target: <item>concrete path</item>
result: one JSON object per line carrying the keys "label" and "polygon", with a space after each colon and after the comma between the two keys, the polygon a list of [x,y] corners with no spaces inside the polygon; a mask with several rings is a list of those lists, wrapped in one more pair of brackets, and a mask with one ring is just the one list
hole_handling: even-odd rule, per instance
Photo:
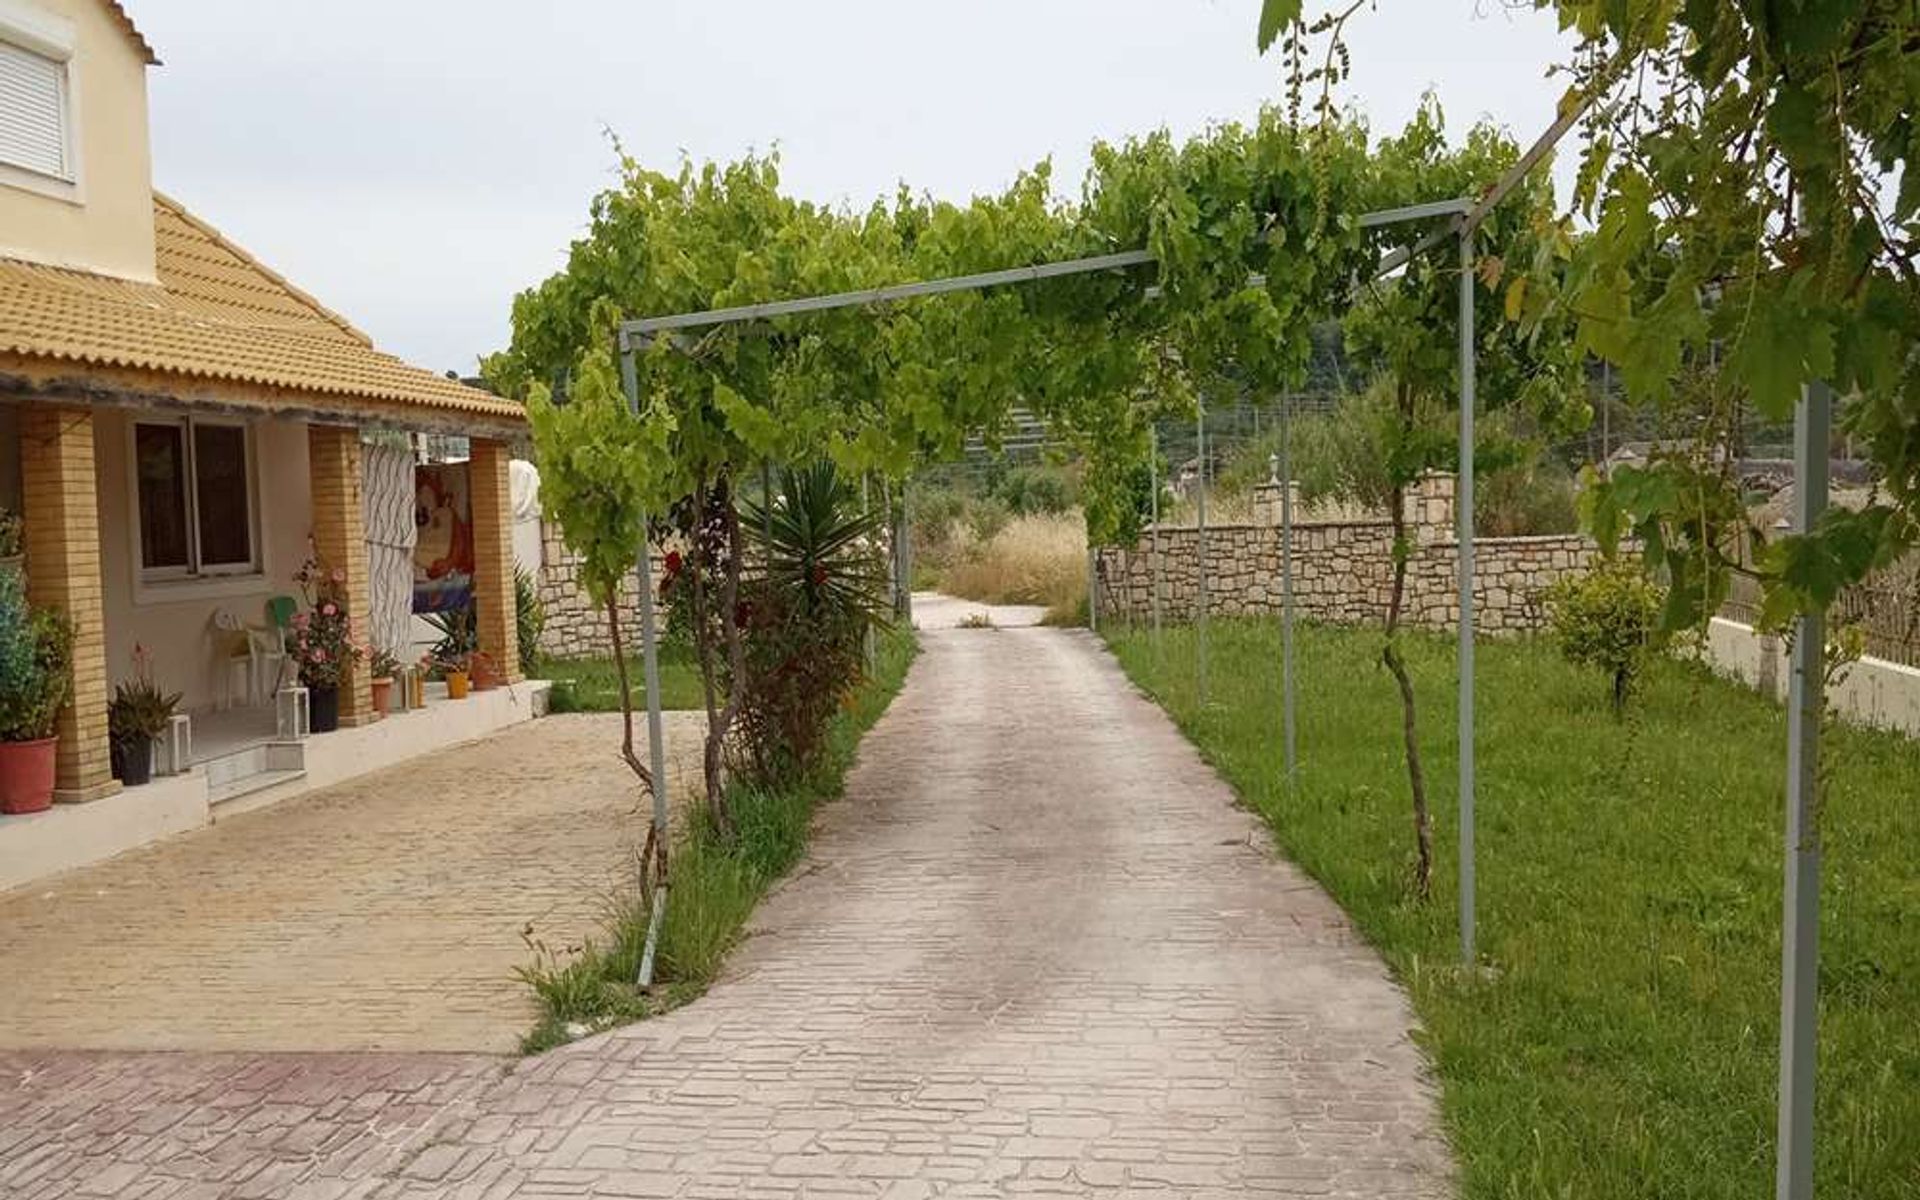
{"label": "concrete path", "polygon": [[1046,613],[1045,606],[994,604],[964,600],[934,592],[916,592],[913,596],[913,623],[918,630],[929,631],[964,628],[969,621],[977,623],[983,618],[999,629],[1038,626]]}
{"label": "concrete path", "polygon": [[929,631],[907,689],[868,739],[844,800],[823,812],[808,861],[760,907],[749,937],[709,995],[678,1012],[511,1065],[479,1059],[270,1056],[0,1057],[0,1193],[25,1197],[85,1194],[172,1200],[179,1196],[458,1197],[468,1200],[570,1196],[1428,1196],[1448,1195],[1446,1155],[1404,1001],[1325,895],[1267,850],[1266,834],[1087,634],[1054,629]]}

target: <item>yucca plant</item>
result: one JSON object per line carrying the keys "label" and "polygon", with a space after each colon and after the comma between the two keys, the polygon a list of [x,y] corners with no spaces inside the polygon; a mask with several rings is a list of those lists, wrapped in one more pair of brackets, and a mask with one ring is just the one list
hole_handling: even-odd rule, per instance
{"label": "yucca plant", "polygon": [[883,517],[869,511],[829,462],[810,466],[782,470],[769,506],[749,505],[744,523],[762,570],[743,585],[739,622],[744,632],[743,678],[728,683],[740,693],[738,767],[755,782],[776,783],[788,774],[809,769],[816,760],[828,722],[861,676],[867,631],[887,620],[888,580],[880,547]]}
{"label": "yucca plant", "polygon": [[883,624],[888,610],[888,579],[880,547],[885,526],[883,514],[863,507],[857,490],[841,477],[832,462],[824,461],[802,468],[782,468],[770,512],[764,504],[748,502],[746,515],[749,535],[760,551],[768,585],[792,590],[806,615],[854,614]]}

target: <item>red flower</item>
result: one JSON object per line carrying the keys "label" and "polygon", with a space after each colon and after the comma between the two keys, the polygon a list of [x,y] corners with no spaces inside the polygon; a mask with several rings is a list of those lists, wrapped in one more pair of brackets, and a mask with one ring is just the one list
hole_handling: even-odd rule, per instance
{"label": "red flower", "polygon": [[824,566],[816,564],[810,572],[810,581],[815,588],[823,586],[827,580],[827,572]]}
{"label": "red flower", "polygon": [[669,551],[664,557],[664,566],[666,575],[670,578],[678,574],[682,569],[683,561],[681,554],[677,551]]}

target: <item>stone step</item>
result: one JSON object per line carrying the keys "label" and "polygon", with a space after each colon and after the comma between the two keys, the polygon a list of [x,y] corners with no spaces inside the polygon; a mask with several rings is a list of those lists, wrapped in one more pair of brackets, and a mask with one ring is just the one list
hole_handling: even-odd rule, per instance
{"label": "stone step", "polygon": [[288,785],[302,783],[307,776],[303,767],[274,769],[270,768],[230,780],[209,790],[210,819],[216,821],[269,804],[281,798],[275,791]]}

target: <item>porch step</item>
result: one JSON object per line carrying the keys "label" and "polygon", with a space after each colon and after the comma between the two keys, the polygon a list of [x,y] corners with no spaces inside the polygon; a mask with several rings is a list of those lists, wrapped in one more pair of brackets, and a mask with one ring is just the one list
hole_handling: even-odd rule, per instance
{"label": "porch step", "polygon": [[271,803],[281,797],[272,793],[276,789],[303,781],[307,775],[303,767],[277,769],[268,769],[231,779],[219,785],[210,787],[208,796],[211,819],[216,821]]}
{"label": "porch step", "polygon": [[207,776],[209,805],[215,820],[282,798],[273,791],[305,778],[304,744],[296,741],[265,741],[205,760],[201,765]]}

